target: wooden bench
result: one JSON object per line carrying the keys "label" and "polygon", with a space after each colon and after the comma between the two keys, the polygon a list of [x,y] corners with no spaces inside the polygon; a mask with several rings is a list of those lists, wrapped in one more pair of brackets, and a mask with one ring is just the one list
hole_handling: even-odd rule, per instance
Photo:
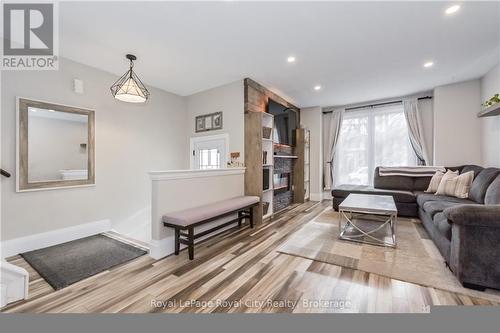
{"label": "wooden bench", "polygon": [[[194,257],[194,240],[199,238],[237,222],[240,227],[244,219],[248,218],[250,227],[253,228],[253,207],[258,205],[260,201],[259,197],[253,196],[241,196],[209,204],[170,213],[163,215],[162,220],[165,227],[175,228],[175,254],[178,255],[181,243],[188,246],[189,258],[192,261]],[[237,217],[207,230],[196,233],[193,228],[237,213]]]}

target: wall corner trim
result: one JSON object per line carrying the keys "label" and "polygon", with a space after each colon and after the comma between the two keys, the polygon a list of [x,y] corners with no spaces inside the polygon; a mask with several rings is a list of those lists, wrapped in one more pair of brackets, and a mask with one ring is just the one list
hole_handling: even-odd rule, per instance
{"label": "wall corner trim", "polygon": [[97,221],[59,229],[46,232],[12,239],[0,242],[1,254],[2,259],[21,253],[59,244],[70,241],[90,236],[111,230],[111,221],[108,219]]}

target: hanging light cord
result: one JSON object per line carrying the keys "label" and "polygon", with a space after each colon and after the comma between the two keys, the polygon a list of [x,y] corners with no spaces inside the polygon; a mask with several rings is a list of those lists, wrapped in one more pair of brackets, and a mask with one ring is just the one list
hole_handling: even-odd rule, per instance
{"label": "hanging light cord", "polygon": [[132,69],[134,65],[133,61],[134,60],[130,59],[130,72],[129,77],[132,78]]}

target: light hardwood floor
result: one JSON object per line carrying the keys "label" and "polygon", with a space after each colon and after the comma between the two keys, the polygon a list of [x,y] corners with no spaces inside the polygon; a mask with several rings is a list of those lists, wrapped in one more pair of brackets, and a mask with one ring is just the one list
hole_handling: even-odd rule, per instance
{"label": "light hardwood floor", "polygon": [[185,250],[178,256],[172,256],[156,261],[146,255],[55,292],[19,255],[9,261],[25,268],[30,272],[29,300],[10,305],[1,311],[6,312],[71,312],[75,313],[156,312],[331,312],[429,312],[432,306],[447,305],[498,305],[498,296],[484,293],[484,297],[472,297],[400,281],[364,272],[279,253],[275,250],[294,232],[323,211],[330,203],[309,202],[301,205],[294,206],[254,229],[232,230],[195,246],[195,260],[189,262]]}

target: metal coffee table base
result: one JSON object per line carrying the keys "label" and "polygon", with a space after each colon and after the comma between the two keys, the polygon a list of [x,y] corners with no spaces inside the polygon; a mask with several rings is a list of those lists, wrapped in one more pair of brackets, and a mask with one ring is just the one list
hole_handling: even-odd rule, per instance
{"label": "metal coffee table base", "polygon": [[[396,225],[397,214],[375,214],[372,212],[356,212],[343,210],[339,210],[340,215],[339,224],[339,228],[340,232],[339,239],[357,242],[366,244],[390,247],[394,248],[397,246],[395,229]],[[371,230],[364,230],[355,224],[354,218],[355,214],[362,216],[367,220],[371,220],[381,222],[381,225]],[[373,234],[387,226],[389,226],[390,232],[390,237],[392,241],[388,242],[385,237],[382,239],[375,237]],[[357,230],[360,234],[352,235],[346,235],[346,232],[350,226]],[[345,224],[342,228],[342,220],[346,220]]]}

